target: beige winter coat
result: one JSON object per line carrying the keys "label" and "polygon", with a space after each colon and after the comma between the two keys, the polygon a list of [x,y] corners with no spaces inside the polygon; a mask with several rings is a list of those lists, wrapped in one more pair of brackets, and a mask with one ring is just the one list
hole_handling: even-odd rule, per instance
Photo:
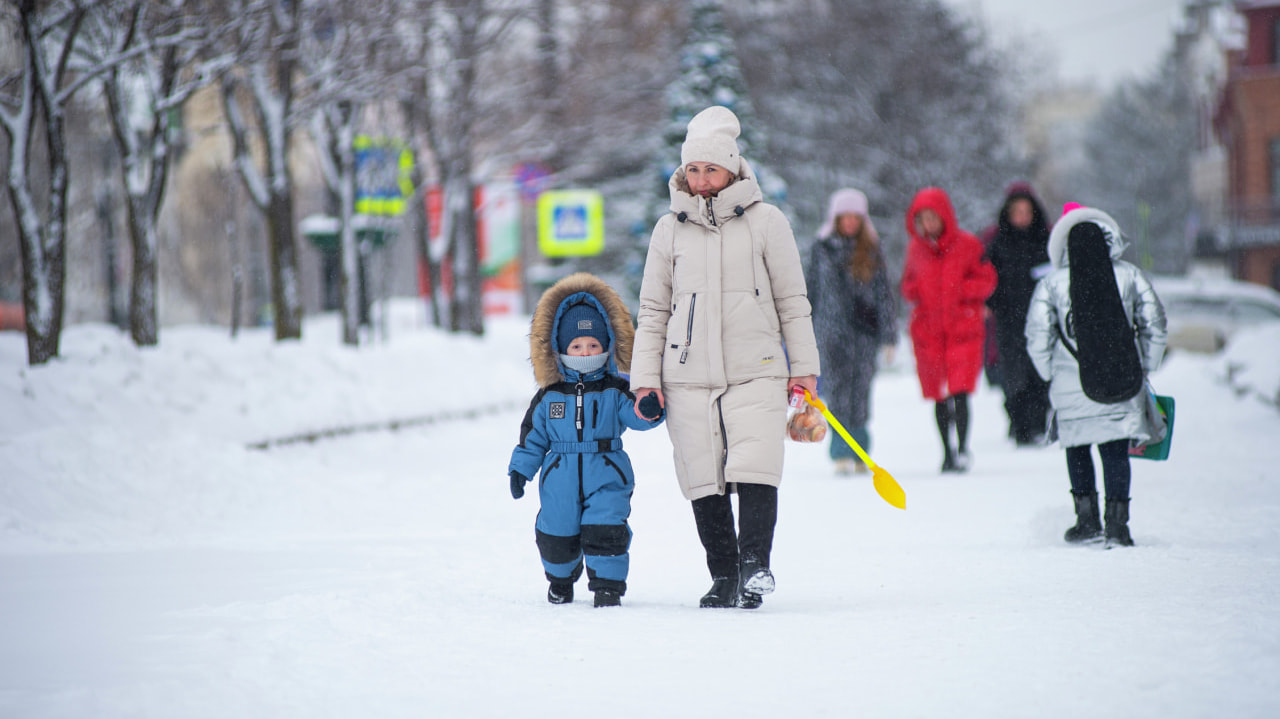
{"label": "beige winter coat", "polygon": [[668,430],[674,446],[676,470],[684,495],[691,500],[724,492],[726,481],[779,485],[781,478],[788,378],[819,374],[819,362],[799,252],[787,219],[776,207],[765,203],[749,164],[743,159],[738,179],[710,200],[690,194],[682,168],[670,178],[671,212],[659,220],[652,234],[643,279],[631,372],[631,388],[661,387],[666,400]]}

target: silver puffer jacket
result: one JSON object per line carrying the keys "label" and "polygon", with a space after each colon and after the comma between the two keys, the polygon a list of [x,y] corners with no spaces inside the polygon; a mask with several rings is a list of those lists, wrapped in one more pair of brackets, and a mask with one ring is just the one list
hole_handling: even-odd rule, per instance
{"label": "silver puffer jacket", "polygon": [[1049,254],[1054,271],[1039,282],[1032,296],[1025,332],[1030,356],[1039,375],[1050,383],[1050,395],[1055,415],[1059,443],[1065,447],[1095,444],[1127,438],[1140,445],[1151,439],[1144,417],[1145,392],[1121,403],[1103,404],[1092,401],[1083,393],[1077,361],[1059,339],[1058,331],[1074,340],[1074,330],[1068,321],[1070,310],[1067,240],[1071,227],[1082,222],[1094,222],[1101,226],[1108,238],[1112,263],[1125,312],[1135,329],[1139,355],[1148,374],[1158,368],[1166,345],[1166,320],[1163,307],[1147,277],[1136,266],[1119,259],[1125,248],[1117,223],[1107,213],[1091,208],[1079,208],[1069,212],[1053,227],[1049,243]]}

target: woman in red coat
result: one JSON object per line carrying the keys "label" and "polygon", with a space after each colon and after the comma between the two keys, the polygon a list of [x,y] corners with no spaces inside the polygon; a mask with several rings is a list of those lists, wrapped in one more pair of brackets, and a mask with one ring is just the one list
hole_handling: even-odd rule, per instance
{"label": "woman in red coat", "polygon": [[[971,462],[967,446],[969,416],[968,398],[982,369],[985,334],[985,300],[996,288],[997,274],[985,257],[983,245],[975,236],[958,228],[950,198],[940,188],[930,187],[918,191],[906,213],[906,225],[910,237],[900,291],[907,302],[914,305],[909,326],[923,397],[934,400],[937,423],[944,447],[943,472],[966,472]],[[955,425],[958,445],[953,449],[950,440],[950,427]]]}

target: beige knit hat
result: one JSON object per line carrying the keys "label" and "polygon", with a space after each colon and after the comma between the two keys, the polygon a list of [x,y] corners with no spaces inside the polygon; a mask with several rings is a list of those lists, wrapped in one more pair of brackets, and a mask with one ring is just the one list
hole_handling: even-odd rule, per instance
{"label": "beige knit hat", "polygon": [[735,175],[740,174],[740,155],[736,139],[740,133],[739,120],[731,110],[722,106],[713,106],[703,110],[693,117],[688,124],[687,135],[681,149],[681,165],[686,166],[692,162],[709,162],[723,167]]}

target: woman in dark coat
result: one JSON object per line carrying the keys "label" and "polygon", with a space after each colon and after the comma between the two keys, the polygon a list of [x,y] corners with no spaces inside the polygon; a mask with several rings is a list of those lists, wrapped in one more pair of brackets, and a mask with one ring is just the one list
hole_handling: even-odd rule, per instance
{"label": "woman in dark coat", "polygon": [[[810,252],[806,280],[823,371],[820,392],[826,404],[864,449],[869,451],[870,439],[868,429],[871,382],[876,372],[879,350],[883,346],[890,355],[897,340],[895,301],[876,231],[868,215],[868,199],[857,189],[841,189],[831,196],[826,219]],[[833,433],[829,452],[838,474],[845,475],[854,470],[864,471],[865,467],[845,442]]]}
{"label": "woman in dark coat", "polygon": [[1028,355],[1025,330],[1028,307],[1037,282],[1051,269],[1047,247],[1050,231],[1043,206],[1026,183],[1016,183],[1010,187],[999,214],[998,229],[988,249],[988,258],[996,271],[998,279],[996,290],[986,302],[994,314],[1006,411],[1010,422],[1010,434],[1019,446],[1041,445],[1046,429],[1046,420],[1050,408],[1048,385],[1037,373]]}

